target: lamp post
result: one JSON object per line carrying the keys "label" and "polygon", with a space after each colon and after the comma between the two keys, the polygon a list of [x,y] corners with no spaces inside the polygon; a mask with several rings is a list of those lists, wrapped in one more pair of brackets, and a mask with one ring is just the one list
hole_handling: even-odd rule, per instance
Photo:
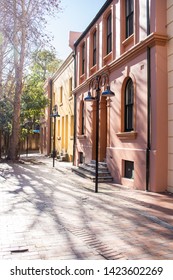
{"label": "lamp post", "polygon": [[[107,97],[112,97],[116,94],[110,90],[109,79],[109,77],[107,73],[103,73],[100,75],[95,76],[91,81],[90,80],[89,87],[88,96],[84,98],[84,101],[88,102],[92,102],[95,101],[96,103],[96,120],[95,118],[96,124],[96,142],[95,153],[96,157],[95,174],[95,191],[97,194],[98,190],[98,167],[99,149],[99,109],[100,95]],[[96,91],[96,93],[95,97],[92,96],[90,91],[91,89]],[[107,85],[107,89],[102,92],[101,91],[101,87],[105,86],[106,85]]]}
{"label": "lamp post", "polygon": [[52,110],[52,115],[51,113],[50,117],[54,118],[54,130],[53,145],[53,155],[52,153],[53,161],[53,168],[55,165],[56,149],[55,148],[56,132],[56,117],[60,117],[60,115],[58,113],[58,106],[56,105],[55,104]]}

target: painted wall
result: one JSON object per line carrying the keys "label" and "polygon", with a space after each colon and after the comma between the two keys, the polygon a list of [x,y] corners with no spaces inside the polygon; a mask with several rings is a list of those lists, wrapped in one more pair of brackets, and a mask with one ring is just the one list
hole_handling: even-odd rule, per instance
{"label": "painted wall", "polygon": [[167,31],[169,40],[168,41],[168,54],[167,52],[168,58],[168,191],[173,192],[173,23],[172,19],[173,11],[173,0],[168,0],[167,3]]}
{"label": "painted wall", "polygon": [[[52,79],[52,109],[55,104],[58,105],[58,112],[60,116],[56,118],[56,133],[55,146],[58,156],[64,156],[64,160],[72,161],[73,157],[73,146],[74,124],[74,98],[72,94],[72,91],[74,87],[74,62],[73,53],[71,53],[58,70],[55,74]],[[53,144],[53,132],[54,128],[53,121],[52,117],[52,146]]]}
{"label": "painted wall", "polygon": [[[105,72],[109,73],[109,79],[111,90],[115,92],[115,97],[111,98],[101,98],[99,111],[100,121],[99,125],[100,129],[99,134],[99,160],[106,160],[107,164],[116,183],[144,190],[146,189],[146,158],[147,142],[148,120],[148,111],[147,104],[149,88],[151,95],[151,129],[149,159],[150,159],[149,190],[158,192],[165,191],[167,187],[167,80],[167,60],[166,45],[167,41],[166,30],[166,1],[158,0],[149,1],[150,25],[150,33],[147,37],[147,8],[145,0],[134,1],[134,31],[132,35],[126,39],[125,36],[125,0],[120,1],[114,0],[105,8],[86,30],[76,43],[77,81],[77,86],[74,91],[77,101],[77,128],[75,162],[77,166],[80,162],[82,153],[84,162],[88,162],[95,157],[95,122],[96,108],[94,103],[84,103],[84,133],[81,133],[81,105],[84,99],[87,95],[89,84],[92,78]],[[134,131],[128,132],[124,132],[123,127],[123,120],[124,116],[123,107],[125,86],[129,77],[133,80],[135,100],[134,105]],[[108,14],[112,13],[112,51],[106,56],[106,32],[105,25]],[[92,68],[92,35],[96,29],[97,33],[97,64]],[[134,176],[130,179],[124,177],[124,165],[125,161],[132,161],[134,164]],[[84,73],[82,73],[81,55],[81,49],[85,42],[85,66]],[[150,75],[151,87],[148,86],[148,52],[150,52]],[[101,87],[102,92],[105,87]],[[95,94],[94,89],[92,94]]]}

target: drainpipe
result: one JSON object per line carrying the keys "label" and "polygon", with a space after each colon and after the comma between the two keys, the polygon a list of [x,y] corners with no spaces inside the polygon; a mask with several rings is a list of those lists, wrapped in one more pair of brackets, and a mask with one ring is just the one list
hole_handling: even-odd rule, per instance
{"label": "drainpipe", "polygon": [[[74,132],[73,147],[73,165],[75,165],[75,156],[76,140],[76,94],[74,94]],[[77,85],[76,80],[76,48],[75,46],[75,51],[73,56],[74,58],[74,88],[76,88],[76,83]]]}
{"label": "drainpipe", "polygon": [[[150,139],[151,135],[151,63],[150,52],[150,48],[148,45],[147,50],[147,139],[146,158],[146,191],[149,191],[149,187],[150,171],[150,159],[151,141]],[[149,0],[146,1],[147,17],[147,37],[150,33],[150,12],[149,7],[150,9]]]}
{"label": "drainpipe", "polygon": [[[52,79],[50,79],[49,82],[50,96],[50,107],[49,116],[51,114],[52,108]],[[49,154],[51,154],[51,140],[52,132],[52,128],[51,121],[52,123],[51,117],[49,117],[50,131],[49,144],[50,142],[49,147]]]}

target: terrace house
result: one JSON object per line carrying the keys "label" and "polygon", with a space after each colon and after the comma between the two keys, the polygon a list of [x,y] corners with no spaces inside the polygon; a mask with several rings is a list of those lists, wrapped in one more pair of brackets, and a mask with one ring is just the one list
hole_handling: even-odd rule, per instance
{"label": "terrace house", "polygon": [[[99,144],[99,161],[106,162],[115,183],[127,186],[132,188],[157,192],[165,191],[167,187],[168,149],[168,140],[167,135],[168,131],[167,118],[168,109],[167,88],[167,41],[166,18],[166,1],[160,0],[107,0],[89,25],[74,44],[76,75],[76,86],[73,92],[76,102],[76,127],[74,143],[75,150],[74,163],[77,167],[80,163],[88,163],[95,158],[95,146]],[[107,73],[111,90],[115,93],[115,97],[107,97],[101,96],[99,107],[99,142],[96,143],[95,130],[96,107],[95,102],[85,102],[84,100],[88,94],[89,85],[92,78]],[[100,84],[101,92],[106,88]],[[93,88],[92,95],[96,93]]]}

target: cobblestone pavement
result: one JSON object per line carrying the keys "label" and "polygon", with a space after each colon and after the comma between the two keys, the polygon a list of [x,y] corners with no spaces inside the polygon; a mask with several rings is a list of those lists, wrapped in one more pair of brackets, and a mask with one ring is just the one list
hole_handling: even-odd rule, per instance
{"label": "cobblestone pavement", "polygon": [[34,155],[34,157],[23,158],[25,162],[20,164],[4,163],[0,162],[0,260],[5,259],[11,260],[56,259],[66,260],[71,259],[99,260],[104,259],[116,259],[127,260],[140,259],[138,260],[150,259],[154,260],[161,259],[173,259],[173,196],[168,194],[158,194],[131,190],[112,184],[99,184],[99,193],[94,193],[94,185],[92,182],[82,178],[71,172],[71,163],[56,163],[54,169],[52,166],[52,159]]}

